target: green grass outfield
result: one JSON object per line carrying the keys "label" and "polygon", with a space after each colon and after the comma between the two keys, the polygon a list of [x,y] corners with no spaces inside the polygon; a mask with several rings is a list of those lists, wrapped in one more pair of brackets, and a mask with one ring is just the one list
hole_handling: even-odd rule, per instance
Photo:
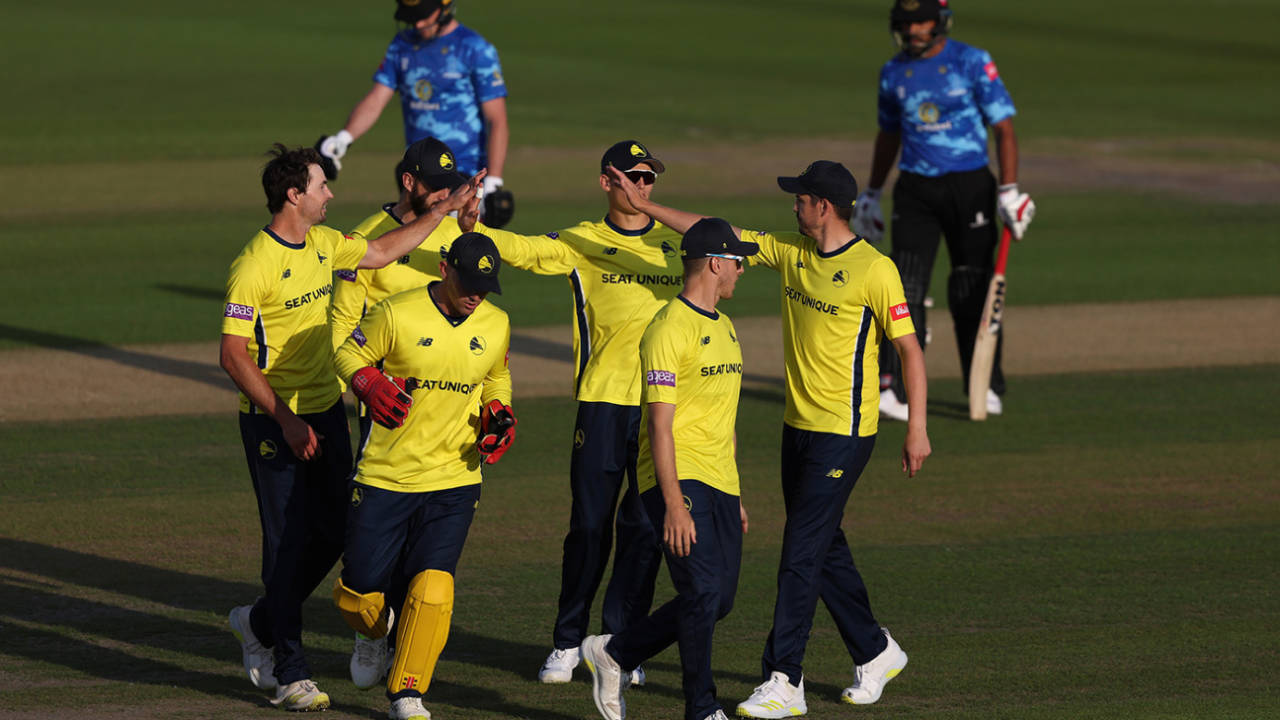
{"label": "green grass outfield", "polygon": [[[939,453],[916,479],[905,480],[895,467],[903,426],[887,427],[848,508],[845,526],[879,614],[913,659],[877,706],[855,710],[833,702],[852,675],[833,625],[820,608],[806,663],[811,718],[1273,718],[1280,670],[1280,610],[1274,593],[1280,553],[1280,498],[1275,491],[1277,409],[1256,406],[1256,392],[1278,368],[1248,368],[1019,379],[1017,415],[979,425],[956,419],[964,408],[935,407],[930,436]],[[0,716],[67,712],[135,717],[270,717],[273,711],[240,673],[238,647],[225,626],[225,611],[257,594],[257,520],[232,417],[216,416],[9,426],[0,439],[0,675]],[[565,478],[572,412],[567,400],[525,401],[518,443],[485,481],[485,493],[460,567],[454,627],[427,701],[436,718],[595,718],[588,683],[541,687],[533,677],[549,646],[568,500]],[[780,403],[766,392],[744,399],[738,424],[744,491],[751,520],[736,608],[717,630],[715,665],[721,696],[731,703],[751,692],[770,616],[782,514],[776,476]],[[327,599],[327,585],[307,605],[307,635],[318,680],[336,701],[332,717],[374,717],[385,711],[381,692],[356,692],[345,678],[350,635]],[[678,717],[681,702],[675,649],[648,664],[650,685],[627,696],[635,718]],[[664,570],[659,599],[671,597]]]}

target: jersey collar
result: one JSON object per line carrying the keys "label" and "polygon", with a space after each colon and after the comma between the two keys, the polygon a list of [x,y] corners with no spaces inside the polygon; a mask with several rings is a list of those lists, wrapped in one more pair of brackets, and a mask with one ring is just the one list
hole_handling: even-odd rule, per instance
{"label": "jersey collar", "polygon": [[718,320],[719,316],[718,311],[709,312],[700,308],[692,303],[681,294],[676,297],[683,302],[689,309],[712,320]]}
{"label": "jersey collar", "polygon": [[655,221],[651,218],[646,226],[638,230],[626,230],[613,223],[606,214],[603,221],[610,229],[616,233],[624,236],[637,237],[644,235],[653,229],[655,225]]}
{"label": "jersey collar", "polygon": [[305,242],[296,244],[288,242],[272,231],[268,226],[264,226],[263,231],[278,243],[287,248],[296,250],[305,248]]}
{"label": "jersey collar", "polygon": [[393,210],[397,203],[387,203],[382,206],[383,211],[399,224],[403,226],[404,222],[403,219],[397,216],[393,211]]}
{"label": "jersey collar", "polygon": [[850,241],[835,250],[825,253],[815,247],[815,253],[822,258],[830,258],[838,255],[844,252],[863,239],[859,236],[855,235]]}
{"label": "jersey collar", "polygon": [[458,327],[468,319],[470,315],[458,317],[446,315],[429,291],[441,282],[437,280],[428,284],[428,301],[433,308],[448,322],[454,327]]}

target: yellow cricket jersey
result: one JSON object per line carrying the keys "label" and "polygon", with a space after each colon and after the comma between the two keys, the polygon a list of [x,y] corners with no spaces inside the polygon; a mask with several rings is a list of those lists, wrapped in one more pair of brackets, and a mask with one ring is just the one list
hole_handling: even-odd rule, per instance
{"label": "yellow cricket jersey", "polygon": [[[453,241],[462,234],[455,218],[446,216],[426,239],[408,254],[383,268],[375,269],[352,269],[340,268],[335,271],[331,326],[334,350],[343,343],[368,310],[390,295],[423,286],[440,279],[439,264],[445,257]],[[378,212],[361,222],[353,232],[372,240],[402,226],[402,221],[392,213],[393,203],[388,203]]]}
{"label": "yellow cricket jersey", "polygon": [[656,312],[683,288],[683,268],[679,253],[682,235],[656,222],[641,230],[629,231],[617,227],[606,218],[599,222],[584,222],[571,228],[541,236],[525,236],[485,227],[482,231],[494,240],[504,263],[542,275],[568,275],[574,306],[575,397],[579,401],[635,406],[640,404],[640,368],[638,346],[645,329]]}
{"label": "yellow cricket jersey", "polygon": [[[266,228],[255,235],[233,261],[227,284],[222,333],[249,338],[248,348],[274,391],[296,413],[315,413],[328,409],[339,397],[342,389],[333,370],[328,315],[334,267],[356,267],[367,251],[367,241],[358,234],[347,235],[326,226],[312,226],[301,244],[290,244]],[[251,402],[241,392],[240,411],[254,412]]]}
{"label": "yellow cricket jersey", "polygon": [[639,442],[638,488],[642,492],[657,485],[648,429],[648,403],[659,402],[673,404],[675,408],[673,426],[678,479],[697,480],[728,494],[740,496],[739,480],[735,458],[734,436],[743,365],[742,354],[732,322],[724,313],[708,313],[678,296],[658,311],[644,332],[639,354],[643,377],[642,418]]}
{"label": "yellow cricket jersey", "polygon": [[402,427],[393,430],[374,423],[355,476],[360,483],[398,492],[425,492],[481,483],[481,461],[475,446],[479,435],[480,405],[494,399],[510,404],[512,385],[507,363],[510,333],[508,314],[490,303],[482,303],[471,315],[460,321],[445,316],[429,295],[429,285],[397,294],[374,306],[335,354],[335,364],[342,379],[349,383],[356,370],[382,362],[383,371],[393,377],[405,378],[413,404]]}
{"label": "yellow cricket jersey", "polygon": [[760,252],[748,260],[777,270],[782,276],[782,310],[787,393],[784,421],[796,429],[845,435],[874,436],[878,427],[879,377],[878,349],[884,336],[894,339],[914,332],[899,273],[892,261],[859,237],[837,251],[826,254],[819,251],[815,240],[798,233],[772,233],[743,231],[743,239],[760,243]]}

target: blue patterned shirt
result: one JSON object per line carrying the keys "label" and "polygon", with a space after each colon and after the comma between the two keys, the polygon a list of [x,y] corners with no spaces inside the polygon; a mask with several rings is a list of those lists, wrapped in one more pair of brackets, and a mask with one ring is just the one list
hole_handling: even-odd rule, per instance
{"label": "blue patterned shirt", "polygon": [[885,64],[881,71],[878,98],[878,120],[881,131],[902,134],[900,170],[930,176],[973,170],[987,165],[987,126],[1013,116],[1017,112],[989,53],[949,38],[942,51],[932,58],[911,58],[901,52]]}
{"label": "blue patterned shirt", "polygon": [[425,43],[412,28],[401,32],[393,38],[373,80],[400,93],[407,145],[431,135],[447,144],[455,155],[459,172],[470,175],[487,165],[487,134],[480,106],[487,101],[507,96],[497,52],[493,45],[471,29],[459,24],[452,32]]}

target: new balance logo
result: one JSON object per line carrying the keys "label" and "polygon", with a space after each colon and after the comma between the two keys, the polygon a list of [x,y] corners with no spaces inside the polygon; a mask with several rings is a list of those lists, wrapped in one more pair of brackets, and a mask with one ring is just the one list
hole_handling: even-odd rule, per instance
{"label": "new balance logo", "polygon": [[795,266],[798,269],[805,269],[805,265],[803,261],[804,260],[797,260]]}
{"label": "new balance logo", "polygon": [[420,337],[417,342],[417,345],[424,347],[430,347],[433,342],[433,338],[424,337]]}
{"label": "new balance logo", "polygon": [[291,277],[291,269],[285,269],[281,277],[281,279],[287,279]]}
{"label": "new balance logo", "polygon": [[843,469],[834,468],[829,470],[825,477],[840,479],[843,475]]}

